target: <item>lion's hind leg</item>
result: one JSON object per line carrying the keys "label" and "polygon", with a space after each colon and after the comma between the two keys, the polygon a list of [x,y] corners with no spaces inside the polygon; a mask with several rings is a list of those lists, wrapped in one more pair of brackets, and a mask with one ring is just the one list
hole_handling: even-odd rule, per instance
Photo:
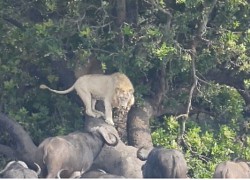
{"label": "lion's hind leg", "polygon": [[97,100],[92,97],[91,103],[92,109],[92,110],[96,115],[97,118],[102,117],[104,117],[105,119],[105,117],[104,113],[95,109],[96,101]]}
{"label": "lion's hind leg", "polygon": [[82,100],[85,106],[86,110],[86,114],[92,117],[98,117],[98,116],[94,111],[93,113],[92,109],[91,94],[84,91],[82,91],[78,90],[77,92],[80,97]]}

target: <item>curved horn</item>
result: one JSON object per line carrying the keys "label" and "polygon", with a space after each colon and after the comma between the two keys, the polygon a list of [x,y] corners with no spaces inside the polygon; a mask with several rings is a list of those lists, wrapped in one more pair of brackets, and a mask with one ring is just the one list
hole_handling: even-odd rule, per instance
{"label": "curved horn", "polygon": [[151,149],[149,150],[144,147],[140,147],[137,151],[137,158],[138,158],[143,161],[146,161],[148,157],[149,153]]}
{"label": "curved horn", "polygon": [[1,172],[0,170],[0,174],[4,173],[10,166],[11,165],[14,163],[16,163],[16,161],[10,161],[5,167]]}
{"label": "curved horn", "polygon": [[80,171],[74,171],[69,178],[71,179],[80,178],[83,173]]}
{"label": "curved horn", "polygon": [[18,161],[16,162],[25,168],[28,168],[27,164],[25,162],[21,161]]}
{"label": "curved horn", "polygon": [[107,174],[107,172],[101,169],[96,169],[99,171],[105,174]]}
{"label": "curved horn", "polygon": [[118,137],[114,134],[112,133],[107,131],[107,129],[103,127],[99,127],[98,129],[97,127],[97,132],[99,132],[102,136],[104,139],[107,145],[108,144],[110,146],[115,146],[117,145],[119,141]]}
{"label": "curved horn", "polygon": [[34,163],[37,167],[37,171],[36,172],[37,176],[39,176],[41,172],[41,170],[40,166],[36,163]]}
{"label": "curved horn", "polygon": [[57,176],[58,179],[61,179],[60,175],[62,171],[64,171],[66,169],[62,169],[58,171]]}

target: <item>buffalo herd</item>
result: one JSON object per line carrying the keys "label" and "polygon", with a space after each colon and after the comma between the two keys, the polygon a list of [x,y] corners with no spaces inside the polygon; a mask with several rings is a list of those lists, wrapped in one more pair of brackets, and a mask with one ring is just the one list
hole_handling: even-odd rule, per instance
{"label": "buffalo herd", "polygon": [[[173,149],[167,149],[163,147],[137,148],[126,145],[121,141],[115,128],[109,125],[86,128],[83,132],[74,132],[64,136],[59,136],[46,138],[38,147],[36,154],[36,161],[33,163],[37,166],[37,170],[33,170],[28,167],[24,161],[10,161],[0,172],[0,177],[5,178],[117,178],[188,178],[188,168],[187,163],[183,154],[181,151]],[[250,169],[247,162],[239,161],[228,161],[220,163],[216,167],[212,178],[250,178]]]}

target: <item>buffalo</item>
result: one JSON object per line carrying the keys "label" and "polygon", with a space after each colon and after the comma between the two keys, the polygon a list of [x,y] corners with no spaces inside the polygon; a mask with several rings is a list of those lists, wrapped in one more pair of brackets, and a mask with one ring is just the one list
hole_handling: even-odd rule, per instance
{"label": "buffalo", "polygon": [[[113,174],[110,174],[104,171],[105,170],[97,169],[91,169],[93,170],[89,170],[83,174],[82,174],[78,171],[73,173],[70,178],[123,178],[125,177]],[[58,172],[57,177],[59,180],[61,177],[61,172],[65,171],[63,170],[62,170]]]}
{"label": "buffalo", "polygon": [[[88,171],[83,173],[83,175],[81,171],[77,171],[73,172],[69,178],[71,179],[80,178],[125,178],[125,177],[113,174],[106,173],[105,171],[100,169],[95,169],[97,170],[88,170]],[[60,170],[57,174],[57,178],[60,179],[61,179],[61,172],[62,174],[65,170],[64,169]]]}
{"label": "buffalo", "polygon": [[146,160],[146,163],[142,166],[143,176],[145,178],[187,178],[187,164],[183,154],[179,151],[174,149],[166,149],[162,147],[156,147],[149,151],[144,150],[146,149],[140,148],[137,152],[137,157],[142,160]]}
{"label": "buffalo", "polygon": [[[138,148],[131,146],[129,146],[122,142],[120,138],[119,138],[119,142],[116,146],[112,146],[104,145],[104,146],[92,165],[91,169],[101,169],[107,172],[107,173],[114,174],[122,176],[126,178],[143,178],[142,174],[141,167],[146,162],[139,159],[136,154],[138,150]],[[118,137],[120,137],[119,136],[117,131],[114,126],[111,126],[106,123],[101,119],[98,119],[90,117],[85,122],[84,131],[88,131],[92,128],[98,126],[106,127],[107,128],[114,134]]]}
{"label": "buffalo", "polygon": [[113,174],[107,173],[105,171],[98,169],[96,170],[92,170],[85,173],[80,177],[83,178],[113,178],[117,179],[120,178],[124,178],[126,177],[117,175]]}
{"label": "buffalo", "polygon": [[5,167],[4,169],[0,171],[0,173],[2,176],[2,178],[37,178],[41,171],[40,166],[35,163],[38,169],[36,173],[34,170],[29,169],[25,162],[21,161],[10,161]]}
{"label": "buffalo", "polygon": [[[76,179],[77,177],[77,179],[81,177],[82,173],[81,171],[75,171],[72,173],[71,174],[69,178],[72,179]],[[57,174],[57,178],[60,179],[61,179],[61,174],[65,173],[63,172],[67,170],[61,169]]]}
{"label": "buffalo", "polygon": [[250,169],[247,163],[245,162],[239,161],[241,162],[228,161],[226,161],[221,163],[216,166],[215,171],[213,175],[213,178],[250,178]]}
{"label": "buffalo", "polygon": [[39,145],[37,153],[37,157],[39,157],[39,163],[42,167],[42,177],[45,177],[45,173],[47,178],[56,178],[58,173],[62,170],[61,176],[65,178],[72,177],[73,172],[79,172],[81,174],[87,171],[91,166],[94,160],[97,156],[105,144],[112,146],[115,146],[118,142],[117,136],[110,132],[109,132],[107,128],[101,127],[96,127],[87,132],[74,132],[64,136],[60,136],[52,137],[46,139]]}

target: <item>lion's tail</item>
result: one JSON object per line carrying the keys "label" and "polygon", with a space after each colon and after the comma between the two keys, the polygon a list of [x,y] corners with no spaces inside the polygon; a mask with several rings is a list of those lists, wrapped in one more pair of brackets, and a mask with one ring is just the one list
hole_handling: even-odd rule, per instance
{"label": "lion's tail", "polygon": [[50,88],[47,86],[43,84],[41,84],[40,87],[42,89],[48,89],[48,90],[58,94],[66,94],[74,90],[75,89],[74,85],[69,88],[69,89],[62,91],[55,90]]}

